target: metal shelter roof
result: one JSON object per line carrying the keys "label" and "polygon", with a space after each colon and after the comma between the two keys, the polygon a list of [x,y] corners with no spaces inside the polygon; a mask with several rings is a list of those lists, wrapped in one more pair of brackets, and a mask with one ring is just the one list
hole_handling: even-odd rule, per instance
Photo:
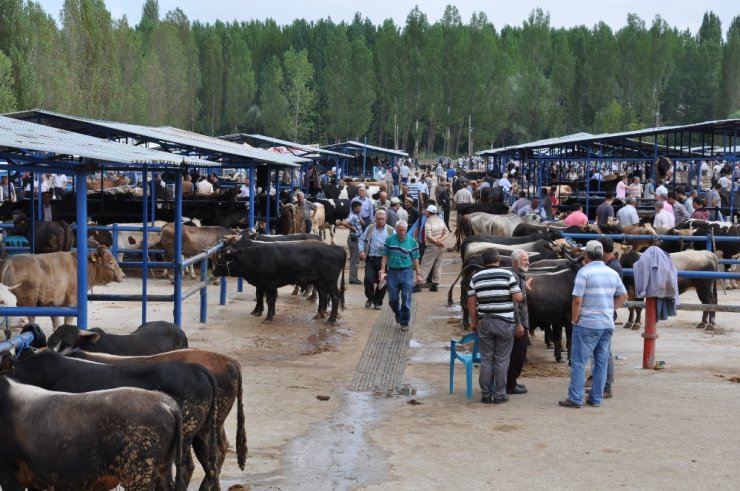
{"label": "metal shelter roof", "polygon": [[249,139],[272,144],[284,146],[292,151],[294,150],[299,152],[299,156],[305,156],[313,154],[345,158],[353,158],[353,156],[317,147],[302,144],[257,134],[235,133],[237,134],[224,135],[219,138],[224,140],[238,142],[244,142]]}
{"label": "metal shelter roof", "polygon": [[[686,125],[665,126],[615,133],[594,134],[579,133],[516,145],[481,151],[478,155],[491,156],[515,152],[533,153],[543,150],[568,147],[575,149],[573,157],[583,157],[583,148],[593,148],[591,155],[595,157],[604,145],[617,149],[620,145],[623,151],[626,147],[630,151],[643,151],[649,148],[655,149],[658,137],[665,137],[664,143],[657,145],[662,154],[673,157],[715,157],[716,136],[721,138],[727,146],[732,147],[732,137],[736,138],[740,125],[740,119],[728,119],[702,122]],[[698,148],[690,142],[699,135],[705,145]],[[642,140],[651,137],[656,142]],[[706,138],[710,138],[710,143],[706,144]],[[688,136],[684,143],[684,135]]]}
{"label": "metal shelter roof", "polygon": [[351,150],[355,150],[359,152],[366,150],[370,153],[382,154],[400,157],[408,157],[409,153],[399,150],[386,148],[369,145],[359,142],[349,140],[345,142],[321,146],[325,149],[344,150],[344,151]]}
{"label": "metal shelter roof", "polygon": [[220,165],[207,160],[169,153],[98,138],[26,121],[0,116],[0,155],[5,159],[31,161],[42,164],[66,164],[78,158],[92,159],[101,163],[136,164],[157,164],[171,167],[183,164],[207,167]]}
{"label": "metal shelter roof", "polygon": [[193,154],[220,162],[224,166],[233,166],[234,161],[251,161],[282,166],[295,167],[308,160],[293,156],[288,156],[217,138],[169,126],[155,127],[101,120],[65,114],[39,109],[6,114],[9,117],[38,123],[75,132],[107,139],[130,139],[138,143],[150,143],[158,145],[165,151]]}

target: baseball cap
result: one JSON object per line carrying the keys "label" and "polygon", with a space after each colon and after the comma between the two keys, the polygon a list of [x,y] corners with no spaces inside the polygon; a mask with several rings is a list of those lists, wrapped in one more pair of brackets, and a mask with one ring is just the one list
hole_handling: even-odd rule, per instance
{"label": "baseball cap", "polygon": [[586,252],[594,252],[598,253],[603,254],[604,250],[602,243],[596,240],[591,240],[587,242],[585,249]]}
{"label": "baseball cap", "polygon": [[414,201],[412,197],[408,196],[405,199],[405,201],[409,201],[413,203],[413,201]]}
{"label": "baseball cap", "polygon": [[390,203],[393,204],[399,204],[401,203],[400,199],[396,197],[393,197],[390,199]]}
{"label": "baseball cap", "polygon": [[426,212],[427,211],[431,213],[437,213],[437,209],[435,205],[430,205],[426,208]]}

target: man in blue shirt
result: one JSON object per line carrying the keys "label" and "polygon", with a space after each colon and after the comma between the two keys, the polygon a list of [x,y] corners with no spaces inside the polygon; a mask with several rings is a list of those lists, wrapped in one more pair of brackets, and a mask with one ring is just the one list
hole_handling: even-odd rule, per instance
{"label": "man in blue shirt", "polygon": [[583,403],[586,364],[592,355],[594,359],[592,390],[586,403],[597,408],[602,402],[607,373],[607,365],[614,325],[613,313],[627,298],[626,290],[617,273],[604,264],[604,247],[600,241],[590,240],[586,246],[585,266],[579,270],[575,280],[571,310],[573,329],[571,348],[571,377],[568,393],[568,398],[559,402],[561,407],[580,408]]}
{"label": "man in blue shirt", "polygon": [[368,308],[372,307],[376,310],[381,310],[382,305],[386,290],[386,285],[379,289],[380,283],[380,274],[385,241],[388,237],[394,234],[395,230],[390,226],[386,224],[386,211],[382,209],[375,212],[375,222],[367,227],[359,239],[359,259],[365,261],[365,267],[364,284],[366,300],[365,307]]}
{"label": "man in blue shirt", "polygon": [[374,209],[373,200],[366,195],[366,189],[363,183],[358,188],[358,194],[352,199],[351,204],[358,203],[362,204],[359,212],[359,216],[364,222],[362,226],[363,230],[371,223],[373,222],[373,217]]}

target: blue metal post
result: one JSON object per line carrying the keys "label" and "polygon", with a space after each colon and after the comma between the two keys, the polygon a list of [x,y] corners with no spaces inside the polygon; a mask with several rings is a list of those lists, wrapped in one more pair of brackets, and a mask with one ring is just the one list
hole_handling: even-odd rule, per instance
{"label": "blue metal post", "polygon": [[243,293],[243,279],[242,277],[238,277],[237,280],[237,292],[241,293],[242,291]]}
{"label": "blue metal post", "polygon": [[[30,252],[33,253],[35,252],[35,226],[36,216],[34,206],[35,174],[34,172],[30,180],[30,197],[29,201],[30,205],[30,211],[29,215],[31,219],[31,235]],[[25,192],[22,188],[21,193]]]}
{"label": "blue metal post", "polygon": [[87,215],[86,173],[82,170],[77,170],[74,175],[76,192],[77,249],[77,325],[82,329],[87,329],[87,321],[88,313],[87,306],[88,278]]}
{"label": "blue metal post", "polygon": [[366,134],[364,139],[363,156],[363,179],[365,179],[366,175],[366,168],[367,148],[367,137]]}
{"label": "blue metal post", "polygon": [[271,207],[270,198],[271,176],[271,170],[269,164],[267,167],[266,198],[266,218],[265,216],[266,224],[266,235],[269,235],[271,231],[270,222],[270,218],[271,212],[270,214]]}
{"label": "blue metal post", "polygon": [[[141,314],[142,324],[146,323],[147,315],[147,294],[148,272],[148,245],[146,239],[145,240],[142,261],[142,299]],[[148,237],[148,186],[145,184],[142,188],[142,214],[143,234],[144,238]],[[147,183],[148,169],[145,164],[142,171],[142,178],[144,183]]]}
{"label": "blue metal post", "polygon": [[151,220],[152,226],[156,219],[156,191],[155,186],[154,173],[152,173],[151,183],[146,183],[147,186],[151,185]]}
{"label": "blue metal post", "polygon": [[[175,233],[174,284],[174,310],[173,315],[175,324],[182,328],[182,182],[183,176],[178,168],[175,179],[175,210],[174,225]],[[204,315],[202,305],[201,307],[201,316]],[[207,271],[207,258],[205,262]]]}
{"label": "blue metal post", "polygon": [[117,260],[118,250],[118,232],[119,234],[118,227],[119,227],[118,223],[114,223],[112,226],[112,230],[111,232],[112,236],[112,240],[111,251],[113,255]]}
{"label": "blue metal post", "polygon": [[[203,287],[200,291],[200,323],[207,323],[207,293],[208,272],[207,268],[208,262],[208,258],[206,257],[201,261],[200,266],[200,278],[201,282],[206,282],[206,286]],[[222,280],[224,279],[222,276]]]}
{"label": "blue metal post", "polygon": [[226,276],[222,276],[220,279],[220,298],[219,302],[221,306],[226,304],[227,286],[227,282],[228,278]]}
{"label": "blue metal post", "polygon": [[255,170],[254,166],[252,164],[249,168],[249,227],[253,229],[255,226],[255,199],[254,199],[256,191]]}
{"label": "blue metal post", "polygon": [[43,218],[43,214],[42,195],[42,189],[43,173],[39,172],[35,174],[38,176],[37,185],[38,192],[36,197],[37,205],[37,219],[42,222]]}

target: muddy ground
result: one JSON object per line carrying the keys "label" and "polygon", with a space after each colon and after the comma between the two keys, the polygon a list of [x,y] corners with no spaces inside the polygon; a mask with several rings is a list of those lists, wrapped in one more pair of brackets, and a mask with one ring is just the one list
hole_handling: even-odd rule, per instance
{"label": "muddy ground", "polygon": [[[218,287],[209,287],[209,323],[199,324],[197,295],[184,305],[184,326],[191,346],[226,353],[242,363],[249,452],[246,470],[241,472],[231,451],[222,471],[222,489],[282,490],[409,489],[471,489],[490,486],[524,489],[649,488],[695,489],[699,487],[737,489],[740,484],[740,315],[717,313],[718,332],[709,333],[694,329],[702,314],[689,311],[660,324],[656,359],[665,361],[665,370],[643,370],[641,333],[617,327],[612,351],[618,356],[614,397],[599,408],[563,409],[556,404],[567,394],[568,365],[556,363],[540,332],[532,340],[524,379],[530,393],[512,397],[507,405],[481,405],[476,378],[474,400],[465,399],[464,373],[458,364],[455,394],[449,395],[449,339],[463,335],[459,309],[446,307],[446,291],[460,267],[453,253],[446,253],[441,292],[415,294],[418,308],[403,382],[417,391],[409,396],[349,392],[348,386],[379,312],[365,309],[362,286],[348,285],[347,308],[336,327],[314,319],[315,305],[283,288],[280,292],[275,323],[267,325],[249,314],[253,306],[254,288],[247,286],[244,293],[235,293],[235,280],[230,280],[227,305],[218,307]],[[122,334],[140,325],[140,304],[92,303],[89,324]],[[100,288],[95,292],[140,292],[140,281],[132,276],[126,283]],[[171,304],[150,304],[148,320],[171,319]],[[152,293],[172,292],[166,279],[150,282]],[[720,292],[720,303],[738,303],[740,291]],[[228,420],[228,435],[233,445],[236,419],[233,411]],[[197,471],[190,489],[196,489],[202,472]],[[686,302],[697,302],[694,292],[683,295]],[[336,243],[344,245],[346,236],[340,232]],[[51,324],[44,318],[41,326],[49,332]]]}

